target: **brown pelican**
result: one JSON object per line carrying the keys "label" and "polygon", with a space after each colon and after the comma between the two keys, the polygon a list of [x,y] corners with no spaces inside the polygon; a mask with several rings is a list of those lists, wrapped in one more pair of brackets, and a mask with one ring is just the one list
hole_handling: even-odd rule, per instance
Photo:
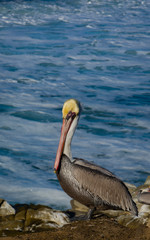
{"label": "brown pelican", "polygon": [[54,166],[54,170],[56,174],[61,186],[66,193],[72,198],[85,205],[90,209],[86,217],[88,219],[90,219],[94,210],[99,207],[115,209],[122,209],[130,212],[134,215],[138,215],[138,213],[136,205],[133,201],[131,196],[127,188],[123,182],[112,173],[108,170],[84,160],[80,159],[72,159],[71,149],[70,149],[72,138],[76,128],[79,118],[81,110],[80,104],[77,100],[73,99],[69,99],[64,103],[62,111],[63,119],[60,140],[57,152]]}
{"label": "brown pelican", "polygon": [[139,191],[137,196],[138,200],[140,203],[150,205],[150,185],[149,188],[144,189]]}

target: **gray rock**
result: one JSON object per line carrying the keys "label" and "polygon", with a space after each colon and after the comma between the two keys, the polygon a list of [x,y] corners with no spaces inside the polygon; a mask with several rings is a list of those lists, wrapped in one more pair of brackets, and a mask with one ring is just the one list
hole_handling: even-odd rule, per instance
{"label": "gray rock", "polygon": [[144,184],[145,185],[150,185],[150,176],[148,176]]}
{"label": "gray rock", "polygon": [[[40,205],[32,205],[34,204],[29,205],[25,204],[26,205],[15,205],[15,209],[8,204],[4,199],[0,200],[0,207],[1,205],[0,211],[1,215],[0,216],[0,235],[2,236],[3,234],[7,235],[8,231],[14,234],[19,231],[33,231],[31,232],[38,230],[38,231],[43,230],[47,230],[51,228],[57,228],[69,223],[70,222],[68,216],[64,213],[60,211],[54,210],[48,207]],[[15,215],[15,210],[16,208],[16,213]]]}
{"label": "gray rock", "polygon": [[6,231],[8,232],[9,231],[22,231],[23,229],[23,225],[24,225],[23,221],[18,221],[13,218],[14,219],[3,219],[3,221],[0,221],[0,232],[2,233]]}
{"label": "gray rock", "polygon": [[14,215],[15,213],[15,209],[6,201],[2,199],[0,199],[0,216],[3,217],[10,215]]}
{"label": "gray rock", "polygon": [[48,228],[61,227],[66,224],[69,223],[69,219],[67,215],[64,213],[63,212],[54,210],[47,207],[41,207],[38,209],[32,209],[30,208],[27,210],[25,222],[25,231],[33,231],[38,228],[42,228],[43,229]]}
{"label": "gray rock", "polygon": [[89,208],[84,205],[73,199],[70,201],[70,202],[72,209],[72,210],[76,212],[76,211],[83,212],[88,212]]}

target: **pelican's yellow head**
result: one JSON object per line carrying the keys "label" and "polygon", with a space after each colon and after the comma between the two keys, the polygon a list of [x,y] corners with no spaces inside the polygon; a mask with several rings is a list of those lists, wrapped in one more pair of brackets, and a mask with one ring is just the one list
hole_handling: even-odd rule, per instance
{"label": "pelican's yellow head", "polygon": [[77,115],[79,115],[81,110],[81,107],[79,101],[78,101],[74,99],[70,99],[66,101],[63,106],[62,113],[62,117],[65,118],[66,118],[69,112],[72,112],[76,114]]}

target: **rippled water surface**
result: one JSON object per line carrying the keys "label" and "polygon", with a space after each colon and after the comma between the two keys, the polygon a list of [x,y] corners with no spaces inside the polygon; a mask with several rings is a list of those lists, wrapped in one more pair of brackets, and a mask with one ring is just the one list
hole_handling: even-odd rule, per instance
{"label": "rippled water surface", "polygon": [[69,98],[75,98],[81,101],[83,110],[78,127],[73,140],[72,147],[73,156],[89,160],[109,169],[123,180],[138,185],[142,184],[150,173],[150,5],[149,0],[88,0],[74,1],[69,0],[33,1],[23,1],[0,1],[0,170],[0,189],[1,197],[12,203],[20,203],[29,202],[46,204],[58,208],[65,208],[69,206],[69,198],[61,189],[53,171],[53,166],[59,140],[61,124],[61,109],[64,101]]}

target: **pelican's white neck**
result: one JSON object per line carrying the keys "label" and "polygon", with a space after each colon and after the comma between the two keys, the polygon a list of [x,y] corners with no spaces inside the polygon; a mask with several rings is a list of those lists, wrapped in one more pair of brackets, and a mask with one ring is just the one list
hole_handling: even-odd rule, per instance
{"label": "pelican's white neck", "polygon": [[72,138],[73,136],[78,123],[79,117],[80,116],[76,116],[71,125],[66,137],[65,143],[64,147],[63,152],[66,156],[68,156],[71,161],[73,160],[72,157],[71,148],[71,144]]}

